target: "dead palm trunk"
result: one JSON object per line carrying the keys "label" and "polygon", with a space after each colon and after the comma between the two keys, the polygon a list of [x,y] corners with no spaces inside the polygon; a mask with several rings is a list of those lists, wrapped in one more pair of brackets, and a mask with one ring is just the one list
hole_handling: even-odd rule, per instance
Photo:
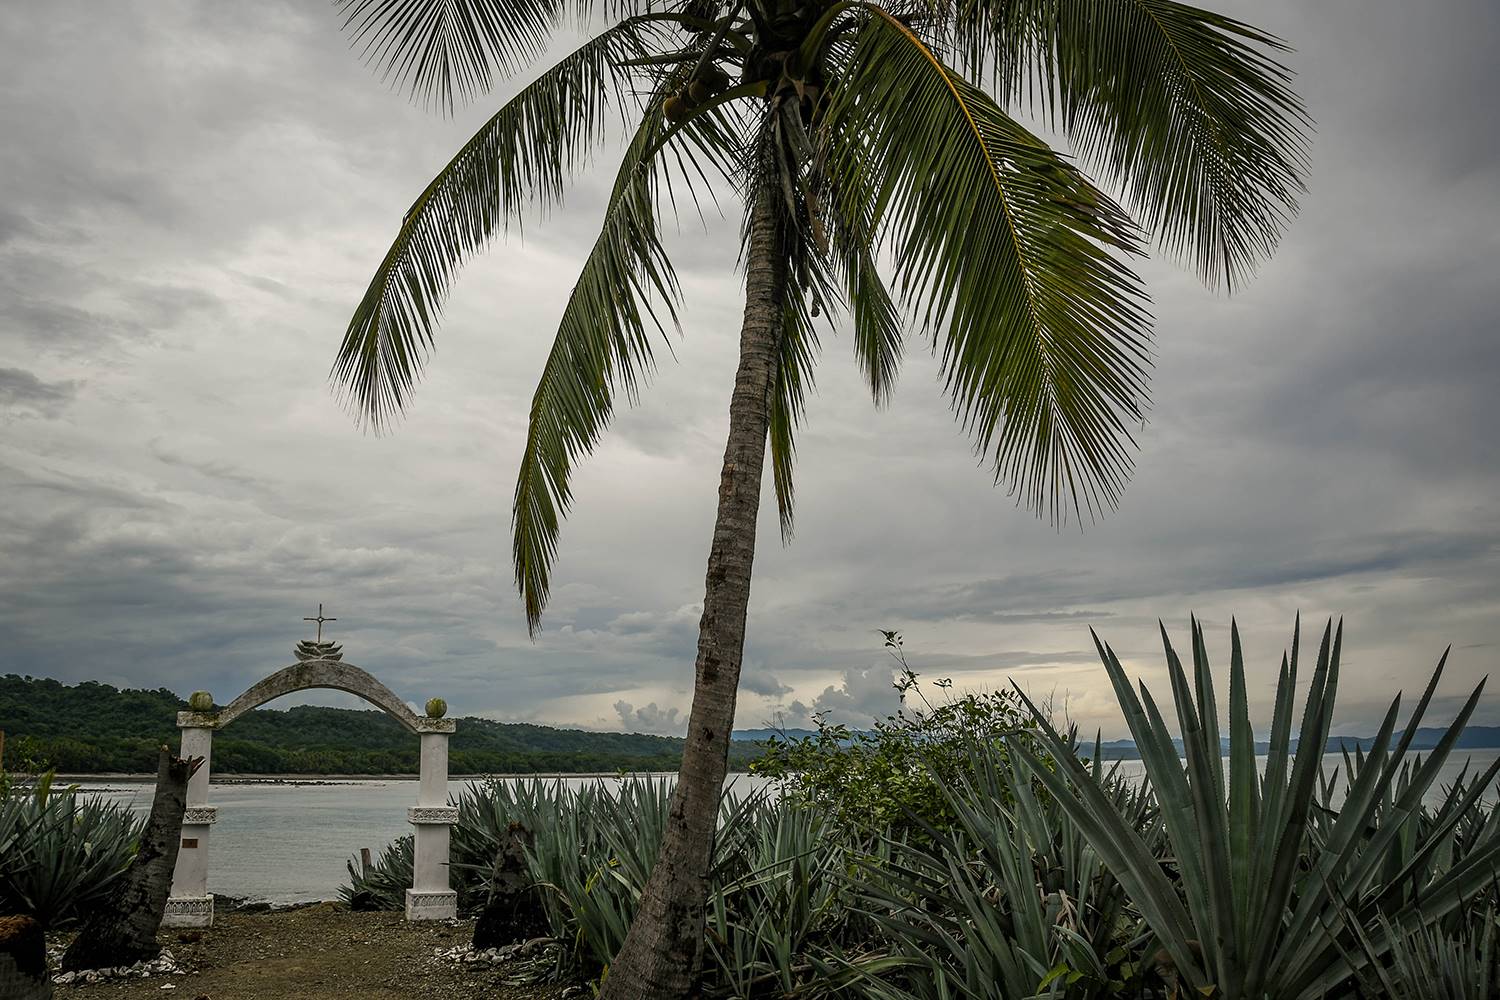
{"label": "dead palm trunk", "polygon": [[157,936],[162,920],[180,844],[188,780],[203,758],[184,759],[172,756],[166,747],[161,747],[153,805],[135,858],[107,904],[92,913],[62,959],[62,967],[67,971],[132,965],[138,961],[154,959],[160,952]]}
{"label": "dead palm trunk", "polygon": [[716,520],[707,567],[705,597],[695,669],[695,688],[685,745],[659,858],[647,882],[636,917],[603,985],[602,1000],[657,1000],[686,996],[693,986],[701,960],[705,905],[741,666],[765,452],[787,283],[782,226],[774,189],[763,184],[752,211],[746,260],[746,299]]}

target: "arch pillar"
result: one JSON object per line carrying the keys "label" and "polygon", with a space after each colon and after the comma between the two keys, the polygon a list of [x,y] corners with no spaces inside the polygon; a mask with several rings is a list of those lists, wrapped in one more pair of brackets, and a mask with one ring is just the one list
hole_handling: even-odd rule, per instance
{"label": "arch pillar", "polygon": [[420,769],[417,804],[408,810],[408,821],[414,826],[413,885],[405,894],[405,916],[410,921],[452,919],[457,916],[457,893],[451,889],[449,864],[451,828],[458,820],[458,809],[448,804],[447,788],[448,772],[448,741],[456,727],[454,720],[429,717],[418,721],[420,745]]}
{"label": "arch pillar", "polygon": [[213,713],[179,712],[177,722],[181,732],[179,757],[203,757],[203,764],[189,779],[179,849],[173,874],[171,892],[165,907],[162,923],[164,927],[211,927],[214,919],[214,901],[207,888],[210,834],[217,817],[217,809],[209,804],[212,734],[218,723]]}

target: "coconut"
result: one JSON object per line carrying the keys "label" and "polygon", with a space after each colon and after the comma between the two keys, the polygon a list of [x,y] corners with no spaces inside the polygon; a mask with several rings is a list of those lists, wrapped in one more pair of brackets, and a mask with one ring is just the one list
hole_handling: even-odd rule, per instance
{"label": "coconut", "polygon": [[727,88],[730,82],[729,76],[719,67],[715,65],[704,66],[700,78],[709,89],[711,93],[716,93]]}
{"label": "coconut", "polygon": [[688,107],[682,96],[678,94],[673,94],[665,99],[662,106],[664,115],[669,122],[678,123],[687,117]]}

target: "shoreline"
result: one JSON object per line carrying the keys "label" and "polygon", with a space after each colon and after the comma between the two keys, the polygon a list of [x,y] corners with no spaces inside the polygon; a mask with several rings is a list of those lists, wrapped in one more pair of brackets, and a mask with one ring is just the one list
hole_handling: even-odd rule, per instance
{"label": "shoreline", "polygon": [[[356,781],[418,781],[420,776],[414,773],[392,774],[352,774],[348,773],[302,774],[215,773],[212,778],[214,784],[252,783],[257,784],[311,784]],[[624,776],[672,776],[677,772],[655,771],[603,772],[529,772],[513,773],[449,774],[448,781],[478,781],[492,778],[508,780],[534,778],[547,780],[571,778],[592,779],[618,778]],[[154,783],[156,774],[107,772],[109,773],[58,773],[54,775],[54,781],[75,782]]]}

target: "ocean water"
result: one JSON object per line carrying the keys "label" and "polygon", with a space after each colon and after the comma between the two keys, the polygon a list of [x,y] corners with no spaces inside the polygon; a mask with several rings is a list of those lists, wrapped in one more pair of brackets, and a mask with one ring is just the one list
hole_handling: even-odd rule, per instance
{"label": "ocean water", "polygon": [[[231,779],[213,785],[209,802],[220,809],[210,842],[210,892],[278,903],[334,898],[347,877],[346,863],[365,846],[374,852],[411,829],[405,818],[407,808],[416,802],[417,782],[413,779],[324,780],[242,783]],[[84,780],[77,783],[86,792],[122,802],[142,811],[150,808],[151,785],[141,782],[109,782]],[[1436,800],[1468,763],[1470,775],[1481,772],[1500,756],[1500,750],[1460,751],[1446,762],[1428,801]],[[765,780],[746,775],[731,775],[727,786],[743,792],[763,785]],[[1138,778],[1144,770],[1139,761],[1120,761],[1121,774]],[[577,785],[601,781],[608,787],[618,782],[615,778],[562,778],[563,783]],[[450,781],[449,796],[455,796],[472,782]],[[1325,770],[1339,767],[1342,759],[1332,754],[1324,758]]]}
{"label": "ocean water", "polygon": [[[347,881],[346,863],[367,846],[375,855],[388,843],[413,830],[406,820],[406,809],[416,804],[416,779],[302,779],[242,783],[230,778],[212,785],[208,802],[219,810],[210,841],[210,893],[280,903],[337,898],[338,887]],[[149,810],[153,790],[149,782],[78,780],[82,791],[125,803],[142,812]],[[766,780],[737,773],[725,784],[733,790],[750,791]],[[569,786],[600,782],[607,788],[618,784],[617,778],[556,778]],[[475,782],[449,781],[450,799]]]}

